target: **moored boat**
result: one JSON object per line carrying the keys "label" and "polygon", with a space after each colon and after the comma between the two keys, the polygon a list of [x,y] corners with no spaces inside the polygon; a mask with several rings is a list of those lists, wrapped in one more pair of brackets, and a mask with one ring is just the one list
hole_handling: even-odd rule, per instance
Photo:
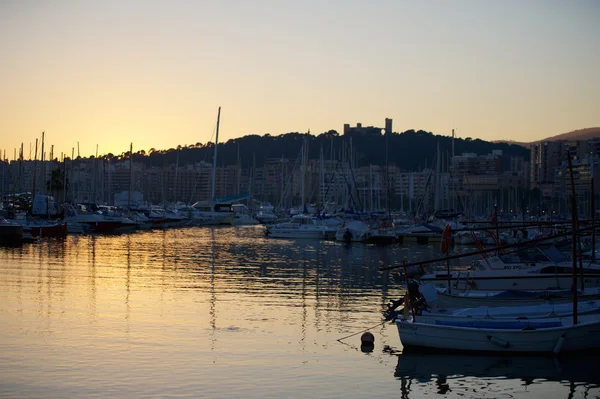
{"label": "moored boat", "polygon": [[9,221],[5,219],[0,219],[0,245],[15,246],[20,245],[23,241],[23,235],[24,229],[22,225],[18,223]]}
{"label": "moored boat", "polygon": [[369,236],[370,230],[369,226],[365,223],[360,220],[351,220],[346,222],[343,226],[338,229],[335,234],[335,238],[337,241],[350,242],[363,242],[367,240]]}
{"label": "moored boat", "polygon": [[320,219],[314,216],[305,214],[300,214],[295,216],[288,222],[280,223],[267,227],[266,234],[267,236],[275,238],[289,238],[312,239],[334,239],[339,226],[334,222],[328,222],[328,219]]}
{"label": "moored boat", "polygon": [[68,233],[67,222],[62,221],[58,220],[35,220],[27,223],[24,227],[25,231],[29,231],[33,237],[66,237]]}
{"label": "moored boat", "polygon": [[[463,291],[455,290],[449,292],[445,289],[438,292],[438,306],[444,308],[460,308],[477,306],[498,307],[514,307],[545,304],[571,303],[572,299],[572,290],[542,290],[538,291],[518,290],[485,291],[481,290],[472,290]],[[586,288],[578,291],[578,297],[580,301],[596,300],[600,299],[600,287],[594,288]]]}
{"label": "moored boat", "polygon": [[596,314],[582,315],[579,324],[573,324],[571,316],[559,321],[525,325],[518,321],[491,322],[487,323],[484,319],[476,325],[450,325],[453,323],[420,323],[417,318],[397,319],[396,324],[402,344],[405,348],[433,348],[443,350],[479,352],[545,353],[554,354],[572,351],[595,349],[600,348],[600,315]]}

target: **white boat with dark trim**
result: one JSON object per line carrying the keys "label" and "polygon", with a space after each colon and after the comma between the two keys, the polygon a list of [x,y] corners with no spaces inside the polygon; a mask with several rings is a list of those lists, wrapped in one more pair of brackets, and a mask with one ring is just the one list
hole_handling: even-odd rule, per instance
{"label": "white boat with dark trim", "polygon": [[255,218],[262,224],[269,224],[276,223],[279,218],[275,213],[273,205],[266,203],[268,204],[263,204],[259,206],[258,210],[255,215]]}
{"label": "white boat with dark trim", "polygon": [[555,353],[600,348],[600,317],[598,300],[551,305],[547,304],[516,307],[488,307],[443,309],[438,307],[436,290],[430,285],[421,286],[416,290],[413,284],[409,283],[408,292],[404,299],[404,308],[402,313],[393,311],[393,307],[389,308],[386,319],[394,319],[403,347],[431,348],[443,350],[488,352],[486,351],[517,352]]}
{"label": "white boat with dark trim", "polygon": [[335,238],[337,241],[350,242],[364,242],[369,238],[370,228],[367,224],[360,220],[349,220],[341,227],[336,231]]}
{"label": "white boat with dark trim", "polygon": [[232,204],[232,209],[234,213],[234,216],[232,224],[235,226],[246,225],[255,225],[260,224],[258,220],[251,216],[250,212],[247,206],[243,204]]}
{"label": "white boat with dark trim", "polygon": [[[474,262],[470,270],[453,271],[449,276],[447,271],[440,271],[423,275],[420,279],[421,283],[431,283],[440,288],[447,286],[450,279],[451,290],[479,290],[490,291],[513,290],[566,290],[571,289],[573,272],[572,261],[565,256],[554,246],[528,248],[512,254],[488,257]],[[577,273],[583,277],[585,287],[591,288],[600,287],[600,264],[586,262]]]}
{"label": "white boat with dark trim", "polygon": [[231,204],[217,203],[210,201],[200,201],[191,205],[198,211],[197,213],[205,225],[233,225],[234,213],[231,207]]}
{"label": "white boat with dark trim", "polygon": [[[520,306],[491,306],[476,305],[473,300],[471,307],[445,307],[439,300],[438,292],[430,283],[416,287],[409,282],[408,295],[408,303],[417,315],[416,319],[420,322],[433,324],[448,323],[452,325],[475,325],[480,321],[485,321],[488,325],[510,321],[521,323],[525,327],[530,327],[529,323],[540,322],[557,322],[563,317],[572,317],[574,308],[572,296],[568,302],[550,303],[524,303]],[[594,298],[585,300],[577,300],[577,313],[580,315],[596,313],[600,313],[600,299]],[[403,317],[398,313],[396,317]],[[405,306],[407,300],[405,296]]]}
{"label": "white boat with dark trim", "polygon": [[[536,291],[520,290],[508,290],[494,291],[472,290],[465,291],[461,290],[448,291],[447,289],[443,289],[437,292],[438,298],[438,306],[444,308],[464,308],[477,306],[498,307],[515,307],[546,304],[553,304],[568,303],[572,301],[572,290],[540,290]],[[580,301],[596,300],[600,300],[600,287],[580,289],[577,294]]]}
{"label": "white boat with dark trim", "polygon": [[269,226],[266,230],[266,235],[275,238],[290,238],[313,239],[335,239],[336,232],[339,227],[339,222],[333,219],[321,219],[311,215],[305,214],[297,214],[288,222],[284,222]]}
{"label": "white boat with dark trim", "polygon": [[573,317],[563,317],[558,320],[548,321],[541,320],[524,322],[517,320],[496,321],[478,320],[441,321],[434,323],[421,323],[418,316],[395,320],[402,345],[406,348],[431,348],[443,350],[489,352],[538,353],[558,354],[564,352],[595,349],[600,348],[600,315],[595,313],[579,316],[578,324],[573,324]]}

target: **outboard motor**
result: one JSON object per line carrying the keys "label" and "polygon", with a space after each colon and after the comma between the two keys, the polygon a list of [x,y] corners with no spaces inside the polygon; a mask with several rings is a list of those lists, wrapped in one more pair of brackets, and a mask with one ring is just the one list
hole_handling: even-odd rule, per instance
{"label": "outboard motor", "polygon": [[414,280],[410,280],[407,287],[407,294],[403,298],[389,303],[384,313],[385,320],[395,320],[401,314],[396,310],[402,305],[411,307],[408,309],[414,309],[415,313],[420,314],[423,309],[427,307],[427,304],[425,299],[420,291],[420,286],[418,282]]}
{"label": "outboard motor", "polygon": [[427,303],[425,298],[420,290],[420,286],[418,282],[414,280],[410,280],[408,284],[407,290],[407,294],[409,298],[410,309],[414,310],[415,314],[420,314],[423,309],[427,308]]}
{"label": "outboard motor", "polygon": [[352,241],[353,235],[351,231],[347,228],[346,229],[343,236],[344,241],[348,243]]}

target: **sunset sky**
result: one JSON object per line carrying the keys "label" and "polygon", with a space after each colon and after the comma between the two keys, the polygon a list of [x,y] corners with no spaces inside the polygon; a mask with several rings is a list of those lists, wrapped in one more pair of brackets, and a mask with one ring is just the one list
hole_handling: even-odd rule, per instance
{"label": "sunset sky", "polygon": [[100,154],[127,152],[132,141],[135,150],[164,149],[213,140],[218,106],[222,106],[220,141],[251,134],[276,134],[311,131],[314,135],[333,129],[341,133],[344,123],[383,126],[385,118],[393,118],[395,132],[421,129],[448,136],[454,127],[459,137],[531,141],[582,128],[600,126],[600,1],[511,0],[495,1],[312,0],[134,1],[46,1],[0,0],[0,147],[12,160],[14,149],[24,143],[26,159],[30,148],[45,130],[47,148],[53,144],[55,155],[80,147],[82,157],[94,154],[98,145]]}

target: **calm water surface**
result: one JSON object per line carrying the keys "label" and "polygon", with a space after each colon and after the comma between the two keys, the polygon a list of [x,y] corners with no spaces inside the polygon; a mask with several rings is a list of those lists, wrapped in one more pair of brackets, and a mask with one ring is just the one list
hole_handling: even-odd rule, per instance
{"label": "calm water surface", "polygon": [[378,268],[424,257],[439,256],[437,246],[400,245],[383,247],[355,244],[347,246],[332,242],[274,240],[264,238],[262,227],[234,228],[200,228],[145,232],[116,236],[72,236],[63,241],[47,240],[17,248],[0,248],[0,397],[21,398],[78,398],[101,397],[144,398],[176,397],[191,398],[432,398],[591,398],[600,396],[600,361],[596,355],[562,358],[440,355],[403,353],[395,326],[384,324],[372,329],[376,346],[369,353],[360,349],[360,331],[381,323],[381,306],[403,294],[398,273],[380,273]]}

